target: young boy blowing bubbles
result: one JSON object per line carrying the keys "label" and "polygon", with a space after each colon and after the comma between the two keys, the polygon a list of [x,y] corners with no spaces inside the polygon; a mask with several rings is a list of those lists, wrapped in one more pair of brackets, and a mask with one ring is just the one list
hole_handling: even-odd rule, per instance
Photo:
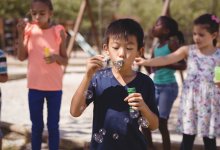
{"label": "young boy blowing bubbles", "polygon": [[[75,117],[80,116],[85,108],[92,102],[94,103],[93,118],[93,127],[92,134],[93,134],[91,142],[90,149],[99,150],[120,150],[124,149],[129,150],[146,150],[146,141],[139,129],[138,119],[142,118],[150,129],[154,130],[158,128],[158,111],[155,103],[155,91],[153,82],[147,75],[134,71],[132,67],[134,60],[143,53],[144,49],[143,39],[144,35],[143,30],[139,23],[131,19],[120,19],[115,21],[114,21],[109,25],[105,34],[105,41],[103,48],[113,63],[112,67],[103,69],[104,56],[98,55],[88,59],[86,72],[82,81],[72,98],[70,110],[71,115]],[[129,115],[129,108],[139,112],[139,116],[136,118],[131,118]],[[135,88],[136,92],[128,95],[127,88]]]}

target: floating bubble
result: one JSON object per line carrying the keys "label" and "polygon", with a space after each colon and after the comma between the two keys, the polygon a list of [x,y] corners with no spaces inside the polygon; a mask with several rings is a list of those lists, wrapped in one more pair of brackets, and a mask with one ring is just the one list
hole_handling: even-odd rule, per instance
{"label": "floating bubble", "polygon": [[115,132],[112,136],[112,137],[114,140],[118,140],[119,139],[119,135],[116,133]]}
{"label": "floating bubble", "polygon": [[102,143],[104,138],[103,137],[102,135],[98,133],[94,133],[93,138],[97,143]]}
{"label": "floating bubble", "polygon": [[104,136],[106,134],[106,130],[103,128],[102,127],[99,131],[100,134]]}
{"label": "floating bubble", "polygon": [[87,98],[85,99],[91,99],[93,96],[93,92],[89,90],[87,90],[84,92],[84,96]]}
{"label": "floating bubble", "polygon": [[108,67],[108,65],[109,57],[105,57],[102,62],[102,67],[103,69]]}
{"label": "floating bubble", "polygon": [[129,123],[129,118],[127,117],[125,117],[124,120],[125,123]]}
{"label": "floating bubble", "polygon": [[92,85],[94,87],[96,87],[97,86],[95,82],[93,82]]}
{"label": "floating bubble", "polygon": [[124,60],[116,60],[118,61],[114,61],[113,64],[117,70],[121,70],[121,69],[124,64]]}
{"label": "floating bubble", "polygon": [[138,119],[138,123],[141,127],[146,128],[148,128],[149,127],[149,123],[145,118],[141,117]]}

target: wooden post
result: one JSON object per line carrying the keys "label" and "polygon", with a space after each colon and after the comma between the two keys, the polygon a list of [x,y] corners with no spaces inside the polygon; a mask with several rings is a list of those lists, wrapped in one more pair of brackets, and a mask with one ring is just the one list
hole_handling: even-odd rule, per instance
{"label": "wooden post", "polygon": [[169,15],[169,10],[170,0],[163,0],[164,5],[163,3],[162,15],[165,16],[169,16],[170,14]]}
{"label": "wooden post", "polygon": [[87,0],[87,12],[91,22],[92,28],[92,30],[95,36],[96,44],[97,45],[99,54],[101,54],[101,51],[100,44],[98,36],[97,29],[95,25],[94,20],[92,13],[92,11],[90,5],[89,0]]}
{"label": "wooden post", "polygon": [[218,13],[217,12],[218,4],[218,0],[212,0],[211,9],[212,14]]}
{"label": "wooden post", "polygon": [[67,51],[68,58],[70,57],[72,49],[75,43],[76,36],[78,32],[80,24],[81,24],[82,18],[85,11],[85,9],[87,5],[87,0],[83,0],[81,4],[80,8],[76,21],[76,22],[74,26],[73,32],[74,31],[73,37],[72,35],[68,44]]}

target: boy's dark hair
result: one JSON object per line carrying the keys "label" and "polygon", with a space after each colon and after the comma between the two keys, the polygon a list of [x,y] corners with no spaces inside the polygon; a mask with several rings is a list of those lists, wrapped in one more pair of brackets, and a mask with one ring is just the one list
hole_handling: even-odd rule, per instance
{"label": "boy's dark hair", "polygon": [[32,0],[31,4],[34,2],[39,2],[43,3],[48,6],[49,10],[52,11],[53,11],[53,6],[51,0]]}
{"label": "boy's dark hair", "polygon": [[[217,18],[218,17],[212,14],[207,14],[209,13],[205,14],[204,14],[200,16],[194,20],[194,25],[201,25],[211,34],[216,33],[214,32],[219,32],[219,25],[220,21],[219,23],[220,20]],[[217,43],[217,39],[214,39],[213,42],[213,43],[215,47]]]}
{"label": "boy's dark hair", "polygon": [[173,36],[177,36],[178,39],[181,45],[182,44],[184,43],[184,37],[181,31],[179,31],[178,24],[173,18],[166,16],[161,16],[157,19],[160,20],[167,29],[169,29],[170,33],[169,31],[168,39],[169,38]]}
{"label": "boy's dark hair", "polygon": [[104,43],[107,44],[108,44],[109,40],[109,37],[112,36],[119,37],[123,37],[127,39],[128,36],[132,35],[136,37],[138,45],[138,50],[142,47],[144,46],[144,33],[142,28],[140,24],[134,20],[133,19],[125,18],[123,19],[119,19],[115,21],[111,22],[107,29],[105,33]]}

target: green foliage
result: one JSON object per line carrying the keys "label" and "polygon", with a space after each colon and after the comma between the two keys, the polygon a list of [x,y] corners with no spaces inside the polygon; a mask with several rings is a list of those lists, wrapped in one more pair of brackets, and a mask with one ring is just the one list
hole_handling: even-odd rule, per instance
{"label": "green foliage", "polygon": [[[100,35],[103,35],[103,33],[108,24],[114,19],[122,17],[131,17],[135,19],[140,22],[146,32],[148,32],[152,27],[157,18],[161,15],[163,4],[162,0],[89,0],[91,7],[93,16]],[[184,31],[185,35],[190,35],[192,28],[192,23],[195,18],[203,13],[209,12],[213,12],[220,16],[219,7],[219,0],[171,0],[170,7],[170,13],[172,17],[178,21],[181,30]],[[54,15],[53,19],[60,22],[65,22],[66,20],[70,20],[75,21],[77,17],[82,0],[52,0],[54,7]],[[1,0],[0,9],[0,17],[7,18],[17,18],[25,16],[29,9],[30,3],[31,0]],[[85,35],[90,34],[91,30],[90,31],[91,25],[88,15],[86,11],[83,17],[82,23],[80,27],[80,31]]]}
{"label": "green foliage", "polygon": [[129,2],[126,0],[122,0],[120,4],[118,13],[125,16],[129,17],[130,16],[134,18],[140,22],[145,30],[148,31],[148,29],[152,27],[153,23],[155,22],[157,17],[161,14],[162,8],[162,0],[130,0],[130,2]]}
{"label": "green foliage", "polygon": [[24,17],[29,9],[29,0],[1,0],[0,9],[0,17],[3,18],[11,18]]}

